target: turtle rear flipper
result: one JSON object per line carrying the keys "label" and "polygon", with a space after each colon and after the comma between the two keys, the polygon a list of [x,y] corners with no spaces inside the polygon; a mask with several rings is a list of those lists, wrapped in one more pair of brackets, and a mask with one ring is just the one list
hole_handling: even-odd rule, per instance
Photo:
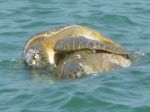
{"label": "turtle rear flipper", "polygon": [[89,39],[83,36],[77,38],[76,37],[64,38],[59,40],[56,44],[54,48],[55,51],[60,53],[61,52],[66,53],[64,52],[68,52],[82,50],[86,49],[91,50],[104,51],[116,54],[124,54],[122,55],[126,54],[124,55],[128,54],[128,51],[122,47],[117,45],[113,44],[106,43],[102,41],[100,41]]}

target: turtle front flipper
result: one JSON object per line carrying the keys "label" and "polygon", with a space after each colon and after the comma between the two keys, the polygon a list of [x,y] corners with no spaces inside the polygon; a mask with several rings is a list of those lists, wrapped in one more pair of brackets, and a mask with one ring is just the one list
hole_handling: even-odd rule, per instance
{"label": "turtle front flipper", "polygon": [[86,49],[89,50],[104,51],[116,54],[126,54],[124,55],[128,54],[128,51],[122,47],[120,46],[114,45],[116,44],[111,44],[105,43],[102,41],[100,41],[89,39],[83,36],[77,38],[76,37],[72,37],[60,39],[56,44],[54,48],[55,51],[60,53],[61,51],[62,53],[75,51],[82,50]]}

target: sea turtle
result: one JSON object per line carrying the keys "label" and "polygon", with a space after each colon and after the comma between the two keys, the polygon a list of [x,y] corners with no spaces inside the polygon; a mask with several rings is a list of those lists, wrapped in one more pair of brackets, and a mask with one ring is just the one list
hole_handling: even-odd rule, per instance
{"label": "sea turtle", "polygon": [[85,74],[87,75],[88,74],[104,72],[118,69],[127,67],[131,65],[133,57],[134,58],[136,58],[136,53],[132,52],[128,52],[127,50],[120,46],[115,46],[105,43],[95,40],[88,39],[85,37],[82,36],[77,38],[75,37],[64,38],[58,41],[55,45],[54,49],[57,53],[56,52],[58,60],[57,58],[56,64],[57,66],[55,70],[55,73],[58,79],[64,78],[68,78],[68,79],[72,78],[79,77],[83,76]]}
{"label": "sea turtle", "polygon": [[128,57],[121,55],[116,54],[107,52],[103,52],[103,51],[95,53],[93,51],[89,50],[78,50],[80,51],[76,51],[69,54],[64,58],[58,62],[58,66],[56,68],[54,72],[56,78],[59,79],[69,79],[80,78],[87,75],[92,74],[93,74],[110,71],[115,70],[122,68],[124,68],[130,66],[132,62],[131,61]]}
{"label": "sea turtle", "polygon": [[41,68],[46,66],[47,65],[51,65],[55,67],[57,64],[58,60],[62,59],[60,57],[60,56],[65,57],[64,53],[65,54],[75,51],[87,49],[98,52],[100,51],[104,51],[109,52],[114,54],[127,55],[128,53],[128,51],[122,47],[122,46],[110,39],[102,36],[102,35],[90,28],[78,25],[72,25],[68,26],[52,30],[45,32],[40,33],[30,38],[26,44],[24,49],[22,57],[26,64],[31,67],[36,68]]}

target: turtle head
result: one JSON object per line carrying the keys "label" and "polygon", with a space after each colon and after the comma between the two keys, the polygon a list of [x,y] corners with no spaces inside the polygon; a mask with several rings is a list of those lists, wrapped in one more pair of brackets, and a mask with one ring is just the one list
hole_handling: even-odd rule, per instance
{"label": "turtle head", "polygon": [[40,68],[46,65],[45,57],[43,53],[40,49],[29,49],[26,54],[25,57],[25,62],[26,62],[28,66],[35,68]]}

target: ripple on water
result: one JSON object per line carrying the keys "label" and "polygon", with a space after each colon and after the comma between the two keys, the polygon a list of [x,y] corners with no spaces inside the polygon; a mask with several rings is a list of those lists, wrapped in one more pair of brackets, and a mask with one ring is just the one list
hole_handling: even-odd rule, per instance
{"label": "ripple on water", "polygon": [[110,15],[105,15],[100,19],[104,21],[102,22],[112,22],[110,23],[116,24],[116,22],[118,26],[119,24],[122,25],[133,25],[131,26],[136,25],[136,23],[132,21],[129,17],[125,16],[117,15],[108,14]]}
{"label": "ripple on water", "polygon": [[[96,0],[92,1],[88,0],[77,1],[73,0],[66,1],[58,0],[29,0],[25,1],[17,0],[7,1],[9,0],[4,0],[0,2],[0,30],[0,95],[0,110],[3,112],[69,112],[67,111],[81,112],[150,112],[150,93],[149,89],[150,81],[150,49],[149,34],[150,24],[149,17],[150,19],[149,7],[150,3],[148,0],[142,1],[133,0],[119,1],[100,1]],[[91,27],[105,35],[112,38],[131,50],[143,51],[145,55],[138,59],[132,67],[111,72],[103,73],[77,80],[68,80],[54,81],[44,70],[38,74],[30,70],[17,60],[21,55],[25,43],[28,39],[30,37],[38,32],[45,31],[58,26],[63,26],[67,24],[79,24]]]}
{"label": "ripple on water", "polygon": [[[17,66],[18,60],[2,60],[0,63],[0,68],[3,69],[1,75],[6,74],[1,81],[0,85],[3,85],[3,88],[0,89],[1,96],[0,97],[2,102],[0,107],[4,110],[11,111],[9,110],[15,109],[15,111],[23,111],[23,112],[27,111],[31,112],[36,111],[46,111],[44,112],[51,111],[87,111],[87,112],[100,110],[103,111],[113,112],[120,111],[124,112],[129,111],[135,111],[135,112],[139,110],[144,111],[148,111],[150,103],[149,94],[150,94],[149,90],[149,86],[150,72],[147,67],[142,65],[149,65],[150,59],[148,54],[144,55],[142,58],[142,64],[141,61],[136,65],[129,68],[103,74],[91,77],[86,77],[88,78],[72,81],[62,81],[54,83],[53,85],[41,86],[41,82],[37,83],[33,83],[34,80],[31,80],[31,77],[25,78],[24,75],[33,75],[30,73],[26,71],[28,70],[24,70],[23,66]],[[7,71],[5,68],[7,65]]]}

